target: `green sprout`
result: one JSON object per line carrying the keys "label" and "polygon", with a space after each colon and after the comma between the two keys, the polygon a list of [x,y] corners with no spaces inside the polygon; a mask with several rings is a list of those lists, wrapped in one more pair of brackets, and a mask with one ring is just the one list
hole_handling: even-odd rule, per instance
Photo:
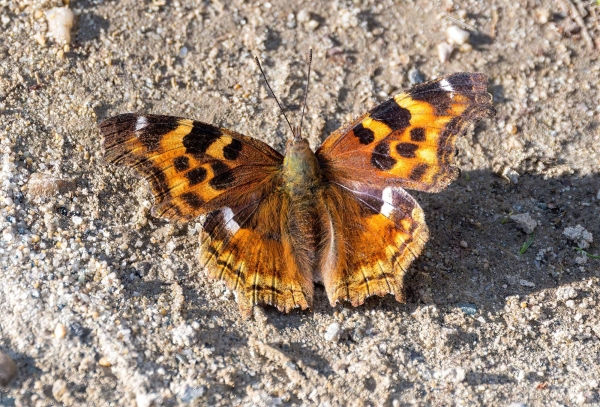
{"label": "green sprout", "polygon": [[519,251],[519,255],[521,255],[525,253],[533,243],[535,237],[535,233],[532,233],[524,243]]}
{"label": "green sprout", "polygon": [[591,254],[586,252],[585,250],[584,250],[580,248],[576,247],[574,249],[584,255],[590,258],[595,259],[600,259],[600,256],[594,255]]}
{"label": "green sprout", "polygon": [[501,224],[505,224],[505,223],[509,222],[510,218],[510,217],[514,212],[512,211],[501,220]]}

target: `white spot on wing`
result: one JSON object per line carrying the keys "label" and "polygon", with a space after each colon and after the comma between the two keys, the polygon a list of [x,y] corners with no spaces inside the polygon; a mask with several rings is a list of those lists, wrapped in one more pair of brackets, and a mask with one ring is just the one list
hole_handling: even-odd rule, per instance
{"label": "white spot on wing", "polygon": [[234,218],[234,214],[231,209],[232,208],[226,207],[222,210],[222,214],[224,219],[225,224],[225,228],[233,235],[235,235],[240,228],[239,224],[232,218]]}
{"label": "white spot on wing", "polygon": [[138,116],[136,123],[135,131],[138,131],[144,129],[148,124],[147,118],[144,116]]}
{"label": "white spot on wing", "polygon": [[393,202],[393,191],[392,187],[387,187],[383,190],[381,198],[384,203],[382,205],[380,211],[381,214],[387,217],[391,214],[394,209],[396,209],[388,202]]}
{"label": "white spot on wing", "polygon": [[440,81],[440,87],[445,91],[450,92],[454,92],[452,85],[451,85],[447,79],[444,79]]}

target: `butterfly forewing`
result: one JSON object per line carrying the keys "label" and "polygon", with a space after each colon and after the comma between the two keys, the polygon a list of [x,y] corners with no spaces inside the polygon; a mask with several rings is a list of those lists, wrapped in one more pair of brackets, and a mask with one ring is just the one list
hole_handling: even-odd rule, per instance
{"label": "butterfly forewing", "polygon": [[154,212],[157,216],[177,220],[189,220],[233,202],[242,203],[252,194],[263,194],[272,188],[273,179],[282,160],[282,156],[267,145],[255,139],[201,122],[172,116],[124,114],[100,122],[100,129],[104,136],[105,156],[108,161],[133,167],[149,181],[155,196]]}
{"label": "butterfly forewing", "polygon": [[487,92],[487,77],[481,74],[467,73],[457,73],[419,85],[384,102],[343,129],[333,133],[318,150],[317,154],[328,178],[335,179],[349,186],[358,183],[388,185],[394,185],[422,191],[438,192],[458,177],[458,170],[453,161],[454,157],[456,138],[466,130],[468,126],[494,114],[490,96]]}

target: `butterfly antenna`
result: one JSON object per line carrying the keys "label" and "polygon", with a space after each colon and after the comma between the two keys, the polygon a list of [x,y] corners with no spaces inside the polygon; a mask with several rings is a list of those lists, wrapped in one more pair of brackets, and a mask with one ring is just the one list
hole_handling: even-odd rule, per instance
{"label": "butterfly antenna", "polygon": [[296,137],[294,130],[289,121],[283,108],[278,99],[274,93],[268,81],[257,56],[255,56],[255,61],[262,75],[269,90],[274,98],[282,113],[287,123],[291,130],[294,137]]}
{"label": "butterfly antenna", "polygon": [[312,59],[312,49],[309,49],[308,71],[307,75],[307,79],[305,91],[304,100],[300,122],[300,124],[298,128],[299,137],[301,137],[302,127],[303,120],[306,108],[307,102],[307,98],[309,87],[311,69]]}

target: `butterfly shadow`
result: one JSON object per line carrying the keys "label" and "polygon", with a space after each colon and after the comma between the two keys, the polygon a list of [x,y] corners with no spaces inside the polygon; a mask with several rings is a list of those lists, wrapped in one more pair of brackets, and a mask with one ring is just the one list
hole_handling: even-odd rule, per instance
{"label": "butterfly shadow", "polygon": [[[435,305],[444,312],[459,308],[465,312],[475,309],[475,317],[502,313],[509,297],[523,296],[600,276],[600,259],[588,258],[584,267],[576,263],[583,255],[574,250],[575,244],[563,235],[564,228],[580,224],[594,236],[600,235],[600,225],[591,221],[597,212],[598,202],[594,197],[600,189],[600,179],[596,176],[544,179],[539,175],[523,174],[516,185],[490,171],[470,171],[463,173],[459,180],[443,192],[436,194],[415,193],[416,198],[424,208],[430,232],[430,239],[423,253],[412,265],[406,274],[407,304],[400,304],[391,296],[368,298],[365,304],[355,308],[346,303],[331,308],[323,287],[316,284],[313,311],[298,311],[285,315],[272,308],[267,308],[268,323],[278,330],[305,324],[311,317],[311,313],[332,316],[336,311],[349,316],[356,314],[364,314],[376,309],[409,315],[424,305]],[[530,213],[538,224],[531,245],[524,250],[524,245],[533,236],[522,231],[516,222],[510,220],[509,213],[516,214]],[[479,339],[459,329],[450,340],[457,347],[468,346]],[[360,340],[360,333],[342,332],[341,341]],[[593,244],[587,252],[597,255],[599,250]],[[573,201],[594,203],[573,207]],[[584,290],[578,296],[579,301],[588,296]],[[371,328],[367,323],[361,330],[367,331]]]}
{"label": "butterfly shadow", "polygon": [[[600,235],[600,224],[592,221],[599,205],[595,196],[600,188],[600,177],[592,176],[547,179],[533,174],[523,174],[516,185],[489,171],[471,171],[462,174],[460,179],[440,194],[418,194],[417,199],[424,208],[431,236],[423,254],[412,266],[413,281],[409,281],[409,286],[418,283],[422,286],[412,291],[414,300],[447,308],[461,307],[465,304],[473,304],[477,310],[477,315],[496,314],[505,308],[508,296],[523,296],[594,277],[600,276],[600,259],[587,258],[584,265],[579,264],[584,255],[575,250],[576,244],[563,234],[563,229],[580,224],[594,236]],[[526,234],[509,215],[529,213],[538,224],[533,234]],[[597,244],[586,249],[589,253],[598,254]],[[587,204],[573,206],[574,202]],[[583,298],[586,292],[581,292],[579,298]]]}

